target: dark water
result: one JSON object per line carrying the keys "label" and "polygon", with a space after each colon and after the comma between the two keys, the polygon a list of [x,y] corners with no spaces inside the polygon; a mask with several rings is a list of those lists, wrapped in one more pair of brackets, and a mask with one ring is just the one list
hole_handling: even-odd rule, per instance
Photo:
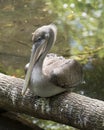
{"label": "dark water", "polygon": [[[50,51],[64,56],[68,58],[72,55],[73,49],[76,45],[76,34],[78,35],[78,29],[82,29],[82,25],[78,23],[78,19],[77,18],[77,23],[76,25],[74,20],[74,22],[70,21],[71,25],[65,24],[67,21],[64,20],[62,24],[62,20],[65,17],[62,17],[58,11],[59,17],[56,12],[58,10],[52,10],[52,6],[56,6],[49,0],[17,0],[19,1],[13,0],[8,0],[6,1],[0,0],[0,71],[6,74],[15,75],[13,76],[24,78],[24,68],[25,64],[29,61],[30,54],[31,52],[32,40],[31,42],[32,33],[35,29],[43,25],[47,24],[54,23],[57,25],[58,29],[58,33],[57,40],[55,45]],[[80,86],[75,90],[79,93],[83,93],[88,96],[98,98],[103,100],[104,96],[104,75],[103,77],[104,70],[103,63],[104,65],[104,60],[97,58],[99,59],[90,58],[88,61],[88,57],[83,58],[83,60],[81,56],[80,60],[83,65],[86,84]],[[79,37],[80,41],[79,50],[83,49],[85,45],[84,45],[89,38],[83,40],[81,37],[81,33]],[[81,42],[85,42],[82,46]],[[83,62],[83,61],[87,59],[87,62]],[[72,37],[75,37],[73,41]],[[56,2],[55,4],[60,4]],[[65,15],[67,14],[63,14],[63,16]]]}

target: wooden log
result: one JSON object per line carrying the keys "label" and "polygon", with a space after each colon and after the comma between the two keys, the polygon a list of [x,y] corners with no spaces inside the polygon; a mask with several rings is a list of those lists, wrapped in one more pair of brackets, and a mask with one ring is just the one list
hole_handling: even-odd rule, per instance
{"label": "wooden log", "polygon": [[21,93],[24,81],[25,80],[21,79],[5,75],[0,73],[0,106],[1,108],[6,110],[15,112],[24,113],[38,118],[55,121],[61,123],[66,124],[73,127],[78,128],[82,130],[104,130],[104,102],[96,99],[94,99],[84,96],[74,93],[65,93],[49,98],[41,98],[34,95],[33,94],[29,89],[23,97],[21,94]]}

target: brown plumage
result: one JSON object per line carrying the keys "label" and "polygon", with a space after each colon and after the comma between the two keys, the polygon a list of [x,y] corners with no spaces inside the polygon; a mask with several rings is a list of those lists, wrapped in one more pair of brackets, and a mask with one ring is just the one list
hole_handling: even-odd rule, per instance
{"label": "brown plumage", "polygon": [[43,72],[46,76],[47,74],[47,77],[50,77],[51,82],[52,82],[57,85],[64,88],[69,89],[72,87],[76,86],[77,85],[83,81],[83,76],[82,67],[79,63],[79,62],[73,59],[65,59],[65,58],[61,56],[56,56],[58,55],[51,53],[53,54],[48,54],[45,59],[43,65]]}

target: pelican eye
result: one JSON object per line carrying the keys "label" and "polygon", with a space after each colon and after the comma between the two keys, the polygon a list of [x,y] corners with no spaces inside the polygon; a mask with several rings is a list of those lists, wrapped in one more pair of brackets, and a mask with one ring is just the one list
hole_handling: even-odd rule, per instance
{"label": "pelican eye", "polygon": [[40,41],[46,39],[45,35],[40,35],[42,36],[37,37],[35,41],[38,42],[42,42]]}
{"label": "pelican eye", "polygon": [[40,42],[43,38],[42,35],[40,38],[39,36],[36,40],[36,42]]}

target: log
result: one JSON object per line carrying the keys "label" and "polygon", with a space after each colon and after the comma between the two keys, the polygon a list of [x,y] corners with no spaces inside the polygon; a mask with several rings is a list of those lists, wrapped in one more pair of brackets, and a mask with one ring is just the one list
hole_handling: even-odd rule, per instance
{"label": "log", "polygon": [[1,73],[0,74],[0,108],[5,109],[5,110],[15,112],[22,113],[33,116],[39,118],[47,120],[57,121],[56,122],[64,124],[78,128],[82,130],[104,130],[104,102],[96,99],[94,99],[81,95],[71,92],[66,92],[62,94],[60,94],[50,98],[41,98],[37,96],[35,96],[28,88],[28,90],[24,96],[21,95],[21,93],[24,81],[23,79],[17,78],[10,76],[5,75]]}

